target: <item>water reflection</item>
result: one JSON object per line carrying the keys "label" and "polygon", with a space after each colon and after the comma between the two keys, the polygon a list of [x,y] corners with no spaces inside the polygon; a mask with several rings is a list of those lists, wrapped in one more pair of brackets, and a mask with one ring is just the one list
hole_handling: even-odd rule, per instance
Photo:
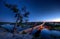
{"label": "water reflection", "polygon": [[[40,34],[40,38],[38,39],[60,39],[60,31],[53,30],[49,30],[45,28],[41,30]],[[34,29],[33,34],[37,32],[39,30],[35,30]],[[36,38],[36,37],[35,36],[35,38]]]}
{"label": "water reflection", "polygon": [[[60,31],[53,30],[49,30],[45,28],[43,29],[42,29],[40,33],[38,34],[40,34],[40,38],[38,39],[60,39]],[[1,26],[10,30],[14,29],[13,28],[13,26],[9,25],[3,25],[5,26]],[[36,29],[32,31],[32,34],[34,34],[39,30]],[[18,31],[23,30],[21,27],[19,27],[21,28],[17,27]]]}

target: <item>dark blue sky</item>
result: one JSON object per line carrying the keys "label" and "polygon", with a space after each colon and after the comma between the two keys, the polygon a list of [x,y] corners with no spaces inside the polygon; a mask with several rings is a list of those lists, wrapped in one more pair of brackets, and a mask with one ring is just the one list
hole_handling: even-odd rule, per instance
{"label": "dark blue sky", "polygon": [[6,1],[6,3],[13,4],[17,4],[19,9],[21,9],[22,6],[26,5],[27,9],[30,13],[29,17],[29,21],[50,21],[55,19],[59,19],[60,21],[60,1],[58,0],[5,0],[1,1],[0,2],[0,22],[7,22],[5,21],[10,22],[15,22],[14,13],[9,9],[4,6],[3,2],[4,1]]}

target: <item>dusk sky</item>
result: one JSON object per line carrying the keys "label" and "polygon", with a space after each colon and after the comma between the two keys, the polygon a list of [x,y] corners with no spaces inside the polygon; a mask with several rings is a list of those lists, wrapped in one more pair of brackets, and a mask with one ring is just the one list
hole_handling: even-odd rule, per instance
{"label": "dusk sky", "polygon": [[60,21],[60,0],[0,0],[0,22],[15,22],[15,19],[14,14],[11,10],[4,6],[3,1],[6,1],[6,3],[11,4],[17,4],[19,9],[23,8],[21,7],[25,5],[27,7],[27,11],[29,11],[30,12],[29,19],[30,22],[35,21],[35,22],[39,21],[37,22],[42,21],[54,21],[55,20]]}

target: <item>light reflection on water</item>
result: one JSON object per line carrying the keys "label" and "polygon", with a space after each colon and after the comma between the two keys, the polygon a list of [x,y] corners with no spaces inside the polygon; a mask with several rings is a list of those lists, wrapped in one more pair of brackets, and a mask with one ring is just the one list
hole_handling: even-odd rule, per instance
{"label": "light reflection on water", "polygon": [[[60,39],[60,31],[53,30],[43,29],[40,34],[42,38],[49,39],[56,39],[54,38],[59,39]],[[11,30],[13,29],[13,26],[9,25],[10,26],[6,25],[5,26],[1,26],[6,28],[8,29]],[[33,30],[32,34],[35,34],[33,33],[37,32],[37,30]],[[18,30],[24,30],[22,28],[18,28],[17,26]]]}
{"label": "light reflection on water", "polygon": [[[44,39],[60,39],[60,31],[53,30],[43,29],[40,34],[41,38]],[[35,31],[34,29],[33,34],[38,31],[36,29]]]}

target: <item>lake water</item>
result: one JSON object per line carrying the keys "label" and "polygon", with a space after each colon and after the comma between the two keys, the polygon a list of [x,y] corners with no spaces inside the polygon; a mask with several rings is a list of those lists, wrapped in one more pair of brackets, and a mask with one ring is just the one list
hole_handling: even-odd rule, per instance
{"label": "lake water", "polygon": [[[42,39],[60,39],[60,31],[52,30],[45,29],[41,30],[41,31],[40,35]],[[38,31],[36,30],[34,30],[33,34]]]}
{"label": "lake water", "polygon": [[[52,30],[45,29],[41,30],[41,33],[40,34],[42,39],[60,39],[60,31]],[[8,25],[4,25],[1,27],[6,28],[10,30],[12,30],[14,26]],[[19,27],[17,27],[18,31],[25,30],[23,28]],[[36,31],[37,32],[36,28],[35,31],[34,29],[32,33],[33,35]]]}

